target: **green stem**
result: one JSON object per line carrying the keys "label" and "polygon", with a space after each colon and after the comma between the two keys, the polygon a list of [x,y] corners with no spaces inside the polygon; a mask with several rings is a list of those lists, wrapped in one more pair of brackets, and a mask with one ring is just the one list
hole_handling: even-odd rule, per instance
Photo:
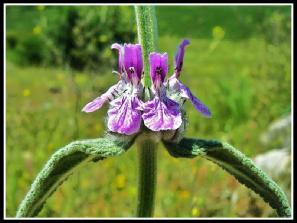
{"label": "green stem", "polygon": [[143,137],[142,141],[138,143],[139,168],[138,187],[137,210],[137,217],[152,217],[154,210],[154,202],[156,186],[156,178],[157,156],[157,143],[148,138]]}
{"label": "green stem", "polygon": [[141,45],[142,45],[144,64],[144,74],[143,83],[145,87],[149,87],[151,85],[151,81],[149,71],[149,53],[156,51],[157,43],[157,24],[154,6],[135,6],[135,10],[137,26],[138,34],[138,40]]}
{"label": "green stem", "polygon": [[[152,217],[154,209],[154,203],[156,184],[156,172],[157,154],[156,150],[157,146],[157,142],[155,141],[147,135],[144,135],[141,140],[138,144],[139,166],[138,191],[137,208],[137,217]],[[142,45],[144,66],[144,73],[143,84],[146,90],[151,86],[151,82],[149,70],[149,54],[154,51],[156,51],[157,33],[157,24],[156,19],[155,10],[154,6],[135,6],[135,10],[138,33],[138,42]],[[145,100],[149,99],[149,94],[145,93]]]}

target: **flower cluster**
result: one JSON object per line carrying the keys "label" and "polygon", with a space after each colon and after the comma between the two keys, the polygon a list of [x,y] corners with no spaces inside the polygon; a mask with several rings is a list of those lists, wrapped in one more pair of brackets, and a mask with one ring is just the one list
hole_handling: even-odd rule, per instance
{"label": "flower cluster", "polygon": [[105,102],[109,101],[110,106],[108,112],[108,128],[113,132],[127,135],[131,135],[140,131],[143,119],[144,125],[152,131],[175,130],[179,128],[183,122],[181,110],[185,100],[190,100],[196,109],[206,116],[211,116],[209,109],[197,98],[192,94],[188,87],[181,83],[179,79],[183,64],[183,60],[185,48],[190,42],[187,40],[183,40],[179,47],[175,56],[174,71],[173,75],[165,81],[165,78],[168,72],[168,57],[167,53],[162,54],[154,52],[150,53],[149,57],[150,67],[150,74],[152,82],[151,90],[152,96],[147,102],[142,101],[143,96],[142,93],[144,88],[141,82],[143,71],[142,49],[140,44],[127,44],[121,45],[116,43],[112,45],[112,49],[118,50],[119,56],[119,66],[117,74],[119,75],[120,79],[118,83],[109,88],[109,90],[86,105],[81,111],[92,112],[102,107]]}

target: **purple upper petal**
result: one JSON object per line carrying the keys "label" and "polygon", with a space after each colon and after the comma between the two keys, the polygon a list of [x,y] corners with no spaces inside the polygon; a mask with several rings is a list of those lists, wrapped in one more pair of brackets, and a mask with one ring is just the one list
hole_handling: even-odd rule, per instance
{"label": "purple upper petal", "polygon": [[121,44],[115,43],[113,45],[112,43],[111,49],[115,49],[119,51],[119,61],[118,59],[119,72],[122,74],[124,72],[124,68],[123,53],[124,53],[123,50],[123,46],[119,45]]}
{"label": "purple upper petal", "polygon": [[127,135],[131,135],[138,132],[140,128],[141,124],[141,107],[142,103],[138,98],[137,96],[122,96],[122,97],[116,99],[116,100],[112,101],[110,109],[108,111],[108,127],[111,131]]}
{"label": "purple upper petal", "polygon": [[177,52],[175,56],[175,61],[174,66],[176,73],[176,75],[178,78],[183,65],[183,60],[184,56],[185,46],[189,45],[189,41],[190,40],[184,39],[182,43],[179,46]]}
{"label": "purple upper petal", "polygon": [[143,69],[143,65],[142,54],[141,45],[139,44],[124,44],[124,60],[123,58],[125,70],[128,76],[128,79],[134,82],[138,83],[140,81]]}
{"label": "purple upper petal", "polygon": [[163,83],[168,72],[168,57],[167,53],[161,54],[154,52],[152,54],[151,52],[149,56],[150,66],[150,73],[152,81],[156,89],[158,89],[160,88],[162,83]]}
{"label": "purple upper petal", "polygon": [[179,104],[165,96],[161,98],[157,97],[156,97],[149,101],[144,104],[143,109],[143,113],[142,117],[144,121],[145,126],[146,126],[153,131],[168,130],[174,130],[180,127],[182,123],[181,113],[179,108]]}

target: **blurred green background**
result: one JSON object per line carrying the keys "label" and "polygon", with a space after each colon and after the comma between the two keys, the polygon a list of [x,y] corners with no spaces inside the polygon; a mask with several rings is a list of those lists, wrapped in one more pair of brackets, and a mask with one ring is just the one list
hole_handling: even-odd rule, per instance
{"label": "blurred green background", "polygon": [[[107,110],[107,106],[92,114],[81,113],[81,109],[85,104],[105,91],[108,87],[117,82],[117,77],[110,72],[117,69],[117,53],[110,51],[110,45],[115,42],[137,42],[136,27],[133,6],[6,6],[6,216],[13,217],[20,202],[28,190],[30,185],[49,157],[59,148],[74,140],[99,137],[104,133],[104,118]],[[183,38],[188,38],[191,44],[187,47],[181,79],[211,110],[214,116],[210,119],[204,118],[188,103],[189,125],[186,136],[222,140],[228,142],[252,158],[281,145],[277,140],[270,146],[262,144],[260,137],[274,120],[290,114],[291,108],[291,6],[157,6],[157,14],[159,34],[158,50],[169,52],[171,73],[173,68],[173,59],[176,48]],[[276,216],[273,210],[259,198],[218,167],[206,160],[199,158],[192,160],[171,158],[161,145],[158,152],[158,180],[155,210],[155,217],[247,217]],[[90,163],[73,174],[53,195],[47,202],[39,216],[46,217],[133,217],[136,203],[137,185],[137,154],[134,146],[124,155],[95,163]],[[289,197],[291,189],[288,176],[275,179],[286,191]]]}

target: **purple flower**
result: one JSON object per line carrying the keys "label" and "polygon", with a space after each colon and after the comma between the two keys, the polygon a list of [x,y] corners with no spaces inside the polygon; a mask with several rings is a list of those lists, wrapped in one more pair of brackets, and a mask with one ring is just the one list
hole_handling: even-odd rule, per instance
{"label": "purple flower", "polygon": [[161,89],[161,85],[162,85],[168,72],[168,57],[167,53],[164,53],[163,55],[156,53],[152,52],[149,57],[150,63],[150,73],[153,84],[155,90],[157,89]]}
{"label": "purple flower", "polygon": [[153,90],[155,97],[143,104],[143,113],[142,117],[144,121],[144,125],[153,131],[168,130],[174,130],[179,128],[182,122],[181,114],[179,104],[174,101],[170,99],[166,96],[166,89],[164,83],[165,77],[168,71],[168,58],[167,53],[161,54],[153,52],[149,55],[150,65],[150,73],[153,85]]}
{"label": "purple flower", "polygon": [[122,46],[116,43],[112,45],[112,49],[117,49],[119,52],[119,71],[120,81],[115,85],[114,85],[106,92],[86,105],[82,110],[85,112],[92,112],[102,107],[103,104],[108,101],[110,102],[110,107],[108,111],[108,128],[112,131],[122,134],[131,135],[139,131],[141,124],[141,111],[143,102],[139,99],[140,97],[142,86],[140,82],[143,70],[143,66],[141,46],[138,44],[125,44]]}
{"label": "purple flower", "polygon": [[182,125],[183,121],[182,116],[182,107],[186,99],[190,100],[197,110],[206,116],[210,116],[211,114],[208,108],[197,98],[192,94],[188,87],[181,83],[178,79],[182,70],[185,47],[189,44],[189,40],[184,40],[180,45],[175,56],[174,73],[166,82],[165,78],[168,72],[168,57],[167,53],[162,54],[154,52],[150,53],[149,57],[150,67],[150,74],[152,82],[151,90],[152,96],[149,101],[143,103],[140,98],[144,89],[141,83],[143,68],[142,52],[140,44],[127,44],[121,45],[116,43],[110,48],[118,50],[118,74],[120,78],[119,82],[108,89],[108,91],[87,104],[81,111],[92,112],[102,107],[104,103],[108,101],[110,105],[108,112],[108,118],[107,125],[110,130],[117,133],[129,135],[135,134],[140,130],[143,118],[144,125],[152,131],[158,131],[182,129]]}
{"label": "purple flower", "polygon": [[108,127],[111,131],[123,134],[130,135],[138,132],[140,128],[142,120],[141,117],[141,112],[142,108],[141,107],[143,102],[139,99],[137,91],[131,94],[133,95],[124,95],[110,102],[110,107],[108,111]]}
{"label": "purple flower", "polygon": [[193,95],[188,87],[181,83],[178,79],[180,75],[181,70],[182,70],[185,47],[189,44],[189,40],[183,40],[183,41],[179,46],[177,52],[175,56],[175,71],[173,75],[168,79],[168,81],[167,85],[169,93],[172,97],[170,98],[177,98],[177,97],[184,101],[185,99],[190,100],[193,105],[194,105],[195,109],[202,113],[204,115],[210,117],[211,113],[207,106],[202,103],[198,98]]}
{"label": "purple flower", "polygon": [[184,40],[183,41],[178,48],[178,50],[175,56],[174,66],[175,70],[176,76],[179,77],[183,64],[184,50],[185,46],[189,45],[190,41],[186,39]]}
{"label": "purple flower", "polygon": [[143,70],[143,65],[142,56],[141,45],[139,44],[134,44],[136,45],[130,44],[125,44],[124,47],[124,56],[123,60],[124,68],[129,80],[131,81],[134,86],[138,85],[141,79],[142,74]]}

